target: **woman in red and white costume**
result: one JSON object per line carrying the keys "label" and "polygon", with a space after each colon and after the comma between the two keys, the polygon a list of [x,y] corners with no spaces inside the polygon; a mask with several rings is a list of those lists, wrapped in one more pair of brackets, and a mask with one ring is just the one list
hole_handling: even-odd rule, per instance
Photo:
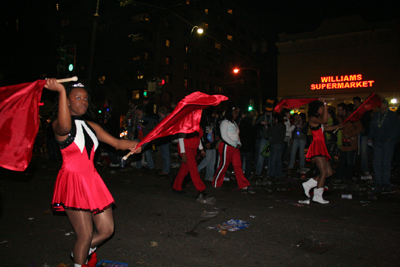
{"label": "woman in red and white costume", "polygon": [[217,188],[222,186],[226,171],[231,163],[234,169],[236,179],[239,187],[243,192],[255,193],[247,188],[250,184],[243,174],[242,165],[240,154],[240,150],[241,144],[239,134],[239,128],[235,121],[237,117],[238,113],[235,108],[228,108],[225,113],[225,120],[222,121],[220,125],[220,130],[222,141],[219,145],[218,150],[220,158],[219,159],[219,166],[217,170],[213,181],[212,182],[213,186]]}
{"label": "woman in red and white costume", "polygon": [[114,224],[112,208],[114,200],[94,166],[93,161],[96,148],[99,140],[121,150],[130,150],[134,153],[140,152],[140,148],[136,149],[137,142],[128,140],[117,139],[107,133],[96,123],[84,120],[83,116],[87,111],[90,104],[88,92],[82,83],[68,83],[66,88],[55,79],[48,79],[45,88],[59,93],[58,114],[52,125],[63,156],[63,164],[58,174],[54,190],[52,205],[54,211],[65,211],[73,227],[77,237],[71,255],[74,261],[74,267],[87,266],[94,267],[97,260],[94,250],[112,235],[114,231]]}
{"label": "woman in red and white costume", "polygon": [[320,174],[314,178],[312,178],[302,184],[305,193],[307,197],[310,197],[309,190],[315,187],[312,201],[327,205],[330,201],[324,200],[322,196],[324,189],[325,180],[333,174],[332,168],[329,162],[330,156],[325,143],[324,131],[331,131],[342,127],[342,125],[331,126],[327,125],[328,119],[328,113],[327,104],[324,98],[319,98],[319,101],[314,101],[309,103],[308,115],[309,117],[309,124],[312,134],[312,138],[313,140],[306,155],[306,160],[310,161],[314,159]]}

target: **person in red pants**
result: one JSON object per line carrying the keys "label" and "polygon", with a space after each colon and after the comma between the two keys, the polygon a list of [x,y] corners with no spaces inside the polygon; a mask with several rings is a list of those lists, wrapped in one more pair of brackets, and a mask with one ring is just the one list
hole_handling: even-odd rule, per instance
{"label": "person in red pants", "polygon": [[219,145],[218,150],[220,158],[219,159],[219,166],[216,172],[214,179],[212,183],[215,188],[221,187],[222,186],[226,171],[231,163],[233,167],[237,183],[239,188],[243,193],[247,193],[254,194],[254,191],[250,190],[248,187],[250,184],[243,174],[241,158],[239,149],[241,146],[239,135],[239,128],[235,121],[238,114],[236,108],[228,108],[225,113],[225,119],[221,122],[220,129],[222,141]]}
{"label": "person in red pants", "polygon": [[189,134],[182,134],[179,139],[178,152],[182,159],[181,167],[175,179],[173,186],[173,192],[180,194],[186,193],[182,189],[182,185],[185,177],[189,172],[192,181],[198,193],[198,197],[197,201],[201,203],[209,204],[213,204],[216,198],[208,196],[205,192],[206,187],[202,181],[200,175],[198,171],[196,158],[197,152],[199,148],[203,157],[206,155],[201,143],[200,139],[204,133],[200,127],[200,132],[196,132]]}

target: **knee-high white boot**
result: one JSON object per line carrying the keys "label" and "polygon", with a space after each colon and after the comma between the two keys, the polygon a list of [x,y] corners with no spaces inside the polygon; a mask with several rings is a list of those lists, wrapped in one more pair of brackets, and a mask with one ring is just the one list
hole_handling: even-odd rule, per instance
{"label": "knee-high white boot", "polygon": [[324,191],[324,188],[314,188],[314,192],[313,201],[316,202],[320,203],[321,204],[327,204],[330,202],[328,201],[323,199],[322,195]]}
{"label": "knee-high white boot", "polygon": [[310,196],[309,192],[312,188],[317,186],[317,181],[312,178],[310,179],[306,182],[302,183],[302,185],[304,189],[304,191],[307,197],[311,197]]}

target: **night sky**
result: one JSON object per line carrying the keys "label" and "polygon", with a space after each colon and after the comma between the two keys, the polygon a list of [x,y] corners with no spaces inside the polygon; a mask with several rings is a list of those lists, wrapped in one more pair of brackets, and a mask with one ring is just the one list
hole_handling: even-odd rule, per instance
{"label": "night sky", "polygon": [[[59,2],[50,0],[36,1],[23,0],[19,1],[1,1],[0,10],[0,87],[12,83],[19,83],[39,79],[38,75],[54,75],[54,59],[56,55],[55,47],[58,47],[57,28],[51,21],[59,22],[54,11],[56,2],[67,6],[74,2],[74,6],[70,11],[79,13],[84,17],[92,17],[96,5],[93,4],[93,10],[85,10],[79,7],[85,3],[90,3],[95,1],[84,0],[80,1],[65,1]],[[323,20],[343,16],[358,14],[368,22],[376,22],[398,18],[400,12],[397,0],[338,1],[326,0],[309,0],[305,1],[285,0],[264,1],[258,0],[250,0],[244,1],[234,0],[245,8],[249,9],[252,15],[257,15],[259,24],[254,26],[259,28],[259,39],[265,39],[276,42],[278,33],[296,33],[306,31],[312,31],[319,27]],[[15,31],[15,18],[19,18],[19,32]]]}

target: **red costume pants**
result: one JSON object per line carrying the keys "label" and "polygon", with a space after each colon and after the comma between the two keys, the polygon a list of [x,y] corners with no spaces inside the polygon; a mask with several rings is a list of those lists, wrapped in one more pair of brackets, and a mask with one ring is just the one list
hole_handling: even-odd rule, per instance
{"label": "red costume pants", "polygon": [[214,187],[221,187],[222,185],[226,172],[231,162],[234,169],[235,175],[238,185],[239,189],[243,188],[250,185],[249,181],[245,177],[243,173],[241,160],[240,153],[239,149],[233,147],[223,142],[221,142],[218,148],[218,150],[220,157],[220,161],[219,166],[216,172],[216,174],[212,183]]}
{"label": "red costume pants", "polygon": [[[173,187],[174,190],[181,191],[182,189],[182,184],[185,177],[188,173],[190,173],[191,179],[197,191],[200,192],[205,191],[206,187],[203,182],[202,182],[198,171],[196,159],[197,151],[197,149],[189,148],[185,146],[185,152],[187,160],[187,162],[185,163],[181,163],[180,169],[175,180]],[[180,149],[178,145],[178,151],[181,156],[181,154]]]}

